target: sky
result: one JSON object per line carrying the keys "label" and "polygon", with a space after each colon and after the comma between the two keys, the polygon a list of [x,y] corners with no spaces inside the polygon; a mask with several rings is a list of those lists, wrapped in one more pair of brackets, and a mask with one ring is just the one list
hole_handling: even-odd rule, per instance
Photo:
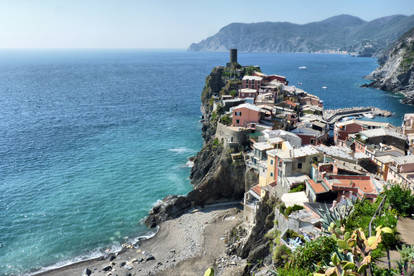
{"label": "sky", "polygon": [[301,24],[325,19],[329,17],[341,14],[350,14],[369,21],[379,17],[397,14],[414,15],[414,0],[290,0],[286,1],[274,0],[249,1],[245,0],[152,0],[148,1],[138,0],[0,0],[0,48],[142,48],[146,49],[157,48],[187,48],[192,42],[198,42],[207,37],[213,35],[226,25],[233,22],[241,22],[245,23],[269,21],[284,21]]}

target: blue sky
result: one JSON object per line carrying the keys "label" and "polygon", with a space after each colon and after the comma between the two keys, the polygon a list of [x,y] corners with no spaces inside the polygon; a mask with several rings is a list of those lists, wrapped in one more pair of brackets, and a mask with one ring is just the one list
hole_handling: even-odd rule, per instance
{"label": "blue sky", "polygon": [[244,0],[208,0],[204,1],[192,0],[154,0],[150,1],[134,0],[0,0],[0,48],[186,48],[193,42],[197,42],[216,33],[222,27],[233,22],[285,21],[301,24],[324,19],[328,17],[340,14],[349,14],[358,16],[365,20],[371,20],[379,17],[396,14],[402,14],[409,15],[414,14],[414,0],[289,0],[285,1],[275,0],[248,1]]}

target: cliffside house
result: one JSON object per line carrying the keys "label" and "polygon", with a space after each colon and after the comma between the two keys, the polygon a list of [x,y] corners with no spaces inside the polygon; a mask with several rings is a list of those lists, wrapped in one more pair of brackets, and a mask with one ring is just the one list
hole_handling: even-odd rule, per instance
{"label": "cliffside house", "polygon": [[404,115],[403,125],[402,126],[403,134],[407,136],[409,145],[410,147],[414,146],[414,113],[408,113]]}
{"label": "cliffside house", "polygon": [[325,131],[321,131],[308,127],[299,127],[291,131],[302,139],[302,145],[319,145],[325,143],[328,139],[328,133]]}
{"label": "cliffside house", "polygon": [[257,90],[249,88],[243,88],[239,90],[239,98],[254,98],[254,99],[256,98],[258,94]]}
{"label": "cliffside house", "polygon": [[292,188],[290,185],[290,181],[288,181],[287,177],[305,175],[309,176],[311,173],[311,168],[313,163],[321,162],[323,157],[321,153],[316,149],[312,146],[308,145],[299,148],[282,150],[278,149],[271,150],[267,151],[268,160],[267,161],[267,178],[266,182],[269,183],[276,182],[277,185],[281,185],[288,189]]}
{"label": "cliffside house", "polygon": [[260,122],[262,110],[253,104],[246,103],[235,107],[232,110],[232,125],[234,126],[243,127],[247,127],[252,124],[254,125]]}
{"label": "cliffside house", "polygon": [[379,181],[375,180],[373,177],[364,175],[327,175],[320,181],[316,182],[312,179],[306,181],[306,194],[311,202],[332,202],[333,200],[340,201],[344,196],[352,200],[354,196],[360,199],[365,198],[372,199],[376,198],[383,189],[383,184]]}
{"label": "cliffside house", "polygon": [[350,120],[348,121],[335,123],[334,128],[334,144],[344,146],[350,134],[354,134],[366,130],[381,128],[386,128],[391,129],[395,128],[391,124],[382,122],[367,121],[357,120]]}
{"label": "cliffside house", "polygon": [[244,76],[242,79],[242,87],[240,88],[244,89],[247,88],[256,90],[258,92],[261,86],[263,78],[258,76]]}
{"label": "cliffside house", "polygon": [[405,152],[408,148],[407,137],[404,135],[394,130],[386,128],[379,128],[367,130],[360,132],[354,136],[355,143],[355,151],[358,151],[366,153],[367,146],[372,145],[387,145],[392,146]]}

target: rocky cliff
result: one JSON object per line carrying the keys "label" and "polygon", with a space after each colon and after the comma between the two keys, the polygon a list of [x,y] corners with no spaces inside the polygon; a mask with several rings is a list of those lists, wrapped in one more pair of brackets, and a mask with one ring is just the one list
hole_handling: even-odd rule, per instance
{"label": "rocky cliff", "polygon": [[368,76],[368,78],[375,80],[367,86],[398,93],[402,93],[405,97],[402,101],[409,104],[414,104],[414,28],[413,28],[405,34],[386,51],[379,59],[380,67]]}
{"label": "rocky cliff", "polygon": [[224,27],[216,34],[197,43],[193,43],[189,48],[190,51],[226,51],[231,48],[238,48],[239,51],[250,52],[309,52],[342,51],[355,52],[362,56],[376,56],[404,33],[414,26],[414,16],[409,16],[397,15],[384,17],[369,21],[365,21],[357,17],[346,15],[340,15],[329,18],[325,20],[301,25],[287,22],[265,22],[245,24],[246,23],[233,23]]}
{"label": "rocky cliff", "polygon": [[201,107],[203,120],[202,135],[205,142],[203,147],[194,159],[194,164],[190,176],[194,189],[185,196],[169,196],[165,198],[155,206],[150,212],[145,222],[148,226],[153,227],[165,220],[177,217],[193,206],[199,206],[220,201],[237,200],[241,199],[244,193],[246,182],[255,181],[256,177],[250,173],[246,173],[246,168],[244,162],[233,160],[231,154],[240,152],[243,148],[243,145],[224,145],[218,139],[214,139],[218,118],[213,109],[214,98],[221,93],[228,93],[232,88],[228,79],[228,71],[236,68],[222,67],[215,67],[207,78],[201,97]]}

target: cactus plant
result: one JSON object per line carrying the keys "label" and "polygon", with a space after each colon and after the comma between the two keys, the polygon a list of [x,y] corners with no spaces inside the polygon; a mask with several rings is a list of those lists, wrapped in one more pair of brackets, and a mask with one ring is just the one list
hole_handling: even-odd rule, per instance
{"label": "cactus plant", "polygon": [[332,254],[331,259],[330,267],[327,268],[324,274],[314,273],[314,276],[329,275],[336,276],[359,275],[365,272],[365,271],[372,261],[371,252],[376,249],[381,242],[383,233],[392,233],[393,231],[388,227],[380,227],[382,226],[376,228],[376,235],[366,238],[365,234],[361,228],[354,230],[351,234],[348,232],[343,233],[342,238],[335,232],[332,236],[336,239],[340,254],[341,253],[349,259],[341,259],[336,252]]}

